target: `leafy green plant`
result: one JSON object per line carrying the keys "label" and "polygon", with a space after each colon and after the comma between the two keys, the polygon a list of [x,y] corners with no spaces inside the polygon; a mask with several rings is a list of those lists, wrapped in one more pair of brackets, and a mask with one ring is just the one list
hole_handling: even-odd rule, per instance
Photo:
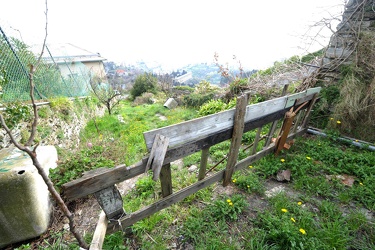
{"label": "leafy green plant", "polygon": [[152,176],[144,176],[146,177],[139,178],[136,183],[135,186],[135,190],[138,195],[145,197],[147,197],[153,194],[156,182],[152,180]]}
{"label": "leafy green plant", "polygon": [[[265,189],[259,177],[255,172],[251,171],[237,171],[233,176],[233,178],[234,184],[248,193],[256,193],[261,195],[264,194]],[[253,169],[253,166],[249,166],[250,168],[248,169]]]}
{"label": "leafy green plant", "polygon": [[245,197],[244,197],[240,195],[236,194],[230,197],[226,196],[222,198],[215,201],[213,206],[208,209],[210,209],[212,214],[216,219],[220,219],[237,220],[239,214],[243,212],[243,211],[248,205],[247,201],[246,201]]}
{"label": "leafy green plant", "polygon": [[22,122],[26,122],[30,121],[32,117],[31,114],[31,107],[27,105],[23,104],[19,102],[13,102],[11,103],[7,103],[6,108],[3,112],[3,115],[5,122],[10,129],[14,128],[17,125],[22,121]]}
{"label": "leafy green plant", "polygon": [[102,156],[103,151],[103,147],[99,146],[94,146],[91,148],[83,149],[77,153],[73,154],[70,154],[70,158],[67,159],[59,164],[59,167],[54,169],[50,169],[50,177],[52,181],[53,181],[57,188],[60,188],[62,184],[73,180],[77,178],[81,177],[84,172],[103,167],[109,168],[114,166],[114,162]]}
{"label": "leafy green plant", "polygon": [[154,95],[157,91],[157,78],[152,75],[153,74],[148,73],[144,73],[144,74],[138,76],[136,79],[132,89],[131,89],[130,93],[134,99],[135,98],[138,96],[142,96],[141,95],[146,92],[154,93]]}

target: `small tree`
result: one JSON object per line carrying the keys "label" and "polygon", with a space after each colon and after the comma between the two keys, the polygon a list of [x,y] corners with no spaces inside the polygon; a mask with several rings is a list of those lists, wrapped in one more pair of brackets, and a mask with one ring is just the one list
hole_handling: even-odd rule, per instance
{"label": "small tree", "polygon": [[109,84],[108,83],[104,83],[101,78],[94,76],[96,77],[90,77],[90,85],[92,90],[94,94],[99,100],[101,103],[105,105],[110,116],[112,113],[112,111],[114,107],[118,105],[121,99],[117,98],[122,95],[121,94],[120,90],[115,88]]}
{"label": "small tree", "polygon": [[146,92],[150,92],[156,94],[157,90],[157,85],[158,81],[156,77],[149,73],[145,73],[141,75],[140,75],[137,77],[133,86],[133,87],[130,92],[133,98],[140,96],[144,93]]}

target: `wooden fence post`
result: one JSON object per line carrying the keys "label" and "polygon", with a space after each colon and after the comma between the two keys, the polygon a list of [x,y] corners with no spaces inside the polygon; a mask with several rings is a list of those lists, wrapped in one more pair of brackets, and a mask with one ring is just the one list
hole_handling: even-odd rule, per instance
{"label": "wooden fence post", "polygon": [[244,119],[246,112],[246,108],[248,101],[247,95],[245,95],[238,98],[237,101],[235,116],[234,121],[232,137],[230,149],[227,163],[226,168],[223,184],[223,186],[227,186],[230,182],[238,156],[240,146],[241,146],[242,137],[244,129]]}
{"label": "wooden fence post", "polygon": [[99,217],[99,219],[94,233],[93,238],[90,245],[90,250],[101,250],[102,248],[102,247],[106,233],[108,224],[108,220],[104,211],[102,211]]}
{"label": "wooden fence post", "polygon": [[160,175],[161,187],[162,197],[166,197],[172,194],[172,182],[171,171],[171,167],[170,163],[169,163],[161,167]]}
{"label": "wooden fence post", "polygon": [[198,180],[200,180],[204,179],[207,166],[207,164],[209,153],[209,148],[211,147],[207,147],[202,149],[201,159],[200,163],[200,167],[198,176]]}

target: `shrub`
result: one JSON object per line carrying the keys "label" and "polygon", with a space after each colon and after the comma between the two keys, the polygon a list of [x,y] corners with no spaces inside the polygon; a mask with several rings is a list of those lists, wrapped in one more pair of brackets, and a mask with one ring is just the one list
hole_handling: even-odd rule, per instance
{"label": "shrub", "polygon": [[157,78],[152,75],[153,74],[148,73],[144,73],[144,74],[138,76],[136,79],[132,89],[131,89],[130,93],[134,99],[135,98],[138,96],[141,96],[143,93],[148,92],[156,94],[157,90]]}

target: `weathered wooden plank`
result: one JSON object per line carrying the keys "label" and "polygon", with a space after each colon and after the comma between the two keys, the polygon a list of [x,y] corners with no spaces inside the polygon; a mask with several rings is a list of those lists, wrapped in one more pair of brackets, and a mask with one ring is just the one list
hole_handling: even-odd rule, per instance
{"label": "weathered wooden plank", "polygon": [[[294,94],[287,96],[287,100],[286,103],[285,108],[289,108],[296,105],[302,104],[302,103],[312,99],[314,95],[315,94],[319,93],[321,89],[321,87],[317,87],[315,88],[311,88],[299,93]],[[298,101],[298,102],[295,101],[299,100]]]}
{"label": "weathered wooden plank", "polygon": [[[182,200],[188,196],[200,190],[217,182],[222,180],[224,177],[225,170],[221,170],[213,175],[195,183],[185,188],[178,191],[173,194],[158,201],[126,216],[120,219],[121,224],[113,220],[108,226],[107,233],[112,233],[116,231],[123,230],[132,225],[136,222],[145,218]],[[252,163],[260,159],[266,155],[272,153],[275,149],[275,144],[271,144],[268,148],[262,149],[264,150],[258,152],[254,155],[248,157],[240,161],[235,165],[234,170],[237,171],[244,168],[249,166]],[[289,140],[306,132],[306,128],[288,137]]]}
{"label": "weathered wooden plank", "polygon": [[104,211],[103,210],[100,214],[98,222],[89,248],[91,250],[102,250],[102,248],[103,244],[107,229],[108,221],[106,215]]}
{"label": "weathered wooden plank", "polygon": [[286,113],[284,121],[278,137],[277,138],[275,143],[276,145],[276,150],[275,154],[277,155],[283,148],[288,136],[293,123],[294,118],[296,115],[297,114],[293,112],[293,108],[291,108],[291,110]]}
{"label": "weathered wooden plank", "polygon": [[[144,137],[147,147],[150,151],[156,134],[161,134],[169,138],[170,138],[170,148],[180,144],[195,140],[198,138],[208,136],[229,128],[229,127],[233,127],[235,109],[231,109],[226,111],[196,119],[173,125],[145,132]],[[320,87],[317,88],[309,89],[303,92],[270,100],[256,104],[250,105],[246,107],[245,123],[252,119],[256,119],[290,107],[296,105],[296,100],[302,98],[311,99],[314,93],[318,93],[320,91]]]}
{"label": "weathered wooden plank", "polygon": [[171,195],[159,200],[154,203],[128,215],[120,220],[121,224],[113,220],[108,226],[108,232],[106,233],[111,233],[120,230],[124,230],[136,222],[149,216],[182,200],[188,196],[212,184],[222,180],[224,174],[224,170],[214,174],[214,175],[197,182],[185,188],[178,191]]}
{"label": "weathered wooden plank", "polygon": [[199,172],[198,176],[198,180],[201,180],[205,178],[205,176],[207,165],[209,155],[209,151],[210,147],[207,147],[202,149],[200,164]]}
{"label": "weathered wooden plank", "polygon": [[172,194],[172,181],[171,168],[170,163],[168,163],[161,168],[160,176],[161,186],[162,197],[166,197]]}
{"label": "weathered wooden plank", "polygon": [[163,165],[164,160],[167,150],[169,142],[169,138],[159,134],[157,134],[153,143],[153,146],[147,162],[145,172],[146,172],[151,168],[153,172],[153,180],[156,181],[159,179],[160,172]]}
{"label": "weathered wooden plank", "polygon": [[144,173],[145,168],[147,160],[145,161],[141,161],[130,167],[123,165],[116,166],[115,168],[102,169],[102,170],[94,175],[84,176],[80,178],[67,183],[62,186],[64,195],[67,199],[72,200],[83,197],[125,180],[129,179]]}
{"label": "weathered wooden plank", "polygon": [[244,119],[246,111],[246,106],[248,102],[247,96],[246,95],[238,98],[237,101],[235,117],[231,142],[225,174],[223,184],[223,186],[227,186],[230,182],[233,173],[234,167],[237,161],[240,146],[241,146],[242,139],[244,128]]}
{"label": "weathered wooden plank", "polygon": [[120,216],[124,214],[123,205],[123,201],[120,193],[116,186],[113,185],[111,186],[96,192],[94,194],[99,204],[105,213],[108,219],[118,219]]}

